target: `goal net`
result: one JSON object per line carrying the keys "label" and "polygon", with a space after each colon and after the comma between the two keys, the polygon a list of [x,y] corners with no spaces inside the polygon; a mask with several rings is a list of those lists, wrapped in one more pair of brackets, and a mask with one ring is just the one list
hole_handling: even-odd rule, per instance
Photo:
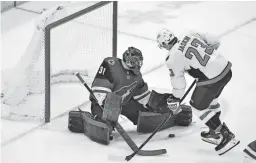
{"label": "goal net", "polygon": [[[100,64],[105,57],[116,56],[117,24],[117,2],[78,2],[60,6],[56,6],[42,13],[36,22],[35,30],[32,38],[24,54],[16,66],[10,71],[4,73],[2,84],[1,100],[2,104],[2,118],[15,119],[39,119],[46,122],[50,122],[50,114],[55,108],[51,107],[51,98],[52,94],[51,90],[54,85],[59,84],[67,85],[71,83],[81,84],[75,75],[76,71],[82,75],[86,82],[91,83]],[[71,96],[75,97],[80,95],[75,93]]]}

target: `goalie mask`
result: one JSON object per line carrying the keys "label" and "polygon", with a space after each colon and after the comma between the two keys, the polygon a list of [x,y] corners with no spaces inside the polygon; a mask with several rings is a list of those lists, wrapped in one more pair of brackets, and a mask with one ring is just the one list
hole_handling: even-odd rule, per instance
{"label": "goalie mask", "polygon": [[177,39],[172,32],[166,29],[162,29],[158,34],[157,36],[157,40],[159,48],[162,48],[160,49],[164,48],[168,50],[170,50],[173,46],[176,42],[177,43],[178,40]]}
{"label": "goalie mask", "polygon": [[141,51],[138,49],[133,47],[129,47],[128,50],[126,50],[123,54],[123,60],[127,67],[131,70],[136,74],[138,74],[140,71],[141,66],[142,68],[143,62],[143,57]]}

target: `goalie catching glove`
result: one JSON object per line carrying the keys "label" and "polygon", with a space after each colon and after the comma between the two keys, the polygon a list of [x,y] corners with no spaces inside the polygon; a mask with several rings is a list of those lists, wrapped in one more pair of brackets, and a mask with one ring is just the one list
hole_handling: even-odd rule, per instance
{"label": "goalie catching glove", "polygon": [[152,90],[151,95],[149,99],[149,101],[147,105],[153,112],[163,114],[169,114],[170,112],[171,111],[175,116],[175,125],[182,126],[187,126],[191,124],[192,120],[192,110],[190,106],[186,105],[180,105],[180,99],[175,97],[173,94],[167,93],[162,94],[160,93],[155,92],[157,91]]}
{"label": "goalie catching glove", "polygon": [[180,99],[176,98],[173,94],[165,93],[163,94],[155,92],[157,91],[152,90],[147,106],[149,111],[145,112],[140,112],[137,129],[138,132],[146,133],[153,132],[157,126],[161,124],[162,121],[168,117],[171,112],[173,115],[168,121],[160,130],[175,126],[188,126],[191,124],[192,120],[192,110],[190,106],[186,105],[180,105]]}
{"label": "goalie catching glove", "polygon": [[165,93],[163,94],[155,92],[157,91],[152,90],[147,106],[149,111],[145,112],[140,112],[139,117],[137,128],[137,131],[141,133],[150,133],[154,131],[163,121],[165,119],[171,114],[169,113],[173,114],[165,124],[160,130],[166,129],[175,126],[188,126],[191,124],[192,120],[192,110],[190,106],[186,105],[180,105],[180,99],[177,98],[172,95],[174,94]]}

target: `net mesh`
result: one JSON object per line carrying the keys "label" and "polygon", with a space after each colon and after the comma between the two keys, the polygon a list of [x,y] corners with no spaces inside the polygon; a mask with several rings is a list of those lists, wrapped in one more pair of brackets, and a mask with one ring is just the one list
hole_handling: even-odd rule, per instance
{"label": "net mesh", "polygon": [[[8,72],[5,76],[4,86],[2,92],[2,98],[1,98],[3,107],[2,112],[2,118],[19,119],[29,118],[44,120],[45,116],[45,93],[45,41],[50,41],[50,57],[51,85],[73,83],[80,83],[74,73],[79,72],[90,85],[96,72],[104,57],[112,56],[113,20],[112,22],[113,4],[109,4],[105,5],[57,27],[52,29],[50,33],[50,40],[45,40],[44,29],[47,25],[57,21],[65,17],[73,14],[97,3],[98,2],[89,2],[85,3],[75,3],[62,6],[56,6],[44,12],[36,22],[36,26],[34,34],[28,46],[26,51],[19,62],[13,70]],[[58,114],[66,110],[58,109]],[[51,103],[60,102],[57,100],[51,100]],[[57,92],[51,94],[59,96]],[[51,111],[55,109],[57,108],[51,108]],[[76,101],[71,104],[76,104]],[[56,91],[56,88],[52,90]]]}

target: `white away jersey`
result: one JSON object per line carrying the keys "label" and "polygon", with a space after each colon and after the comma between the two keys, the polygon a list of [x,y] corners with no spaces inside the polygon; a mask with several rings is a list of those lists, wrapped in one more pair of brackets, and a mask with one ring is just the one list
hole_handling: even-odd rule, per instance
{"label": "white away jersey", "polygon": [[166,65],[170,71],[171,81],[173,88],[173,93],[175,97],[180,98],[183,96],[186,85],[184,74],[186,72],[193,77],[198,79],[197,86],[215,83],[221,79],[227,74],[231,67],[231,63],[224,58],[217,50],[220,44],[218,40],[210,35],[202,34],[191,32],[190,31],[187,35],[183,36],[181,40],[176,44],[172,48],[169,52],[168,56],[166,60]]}

